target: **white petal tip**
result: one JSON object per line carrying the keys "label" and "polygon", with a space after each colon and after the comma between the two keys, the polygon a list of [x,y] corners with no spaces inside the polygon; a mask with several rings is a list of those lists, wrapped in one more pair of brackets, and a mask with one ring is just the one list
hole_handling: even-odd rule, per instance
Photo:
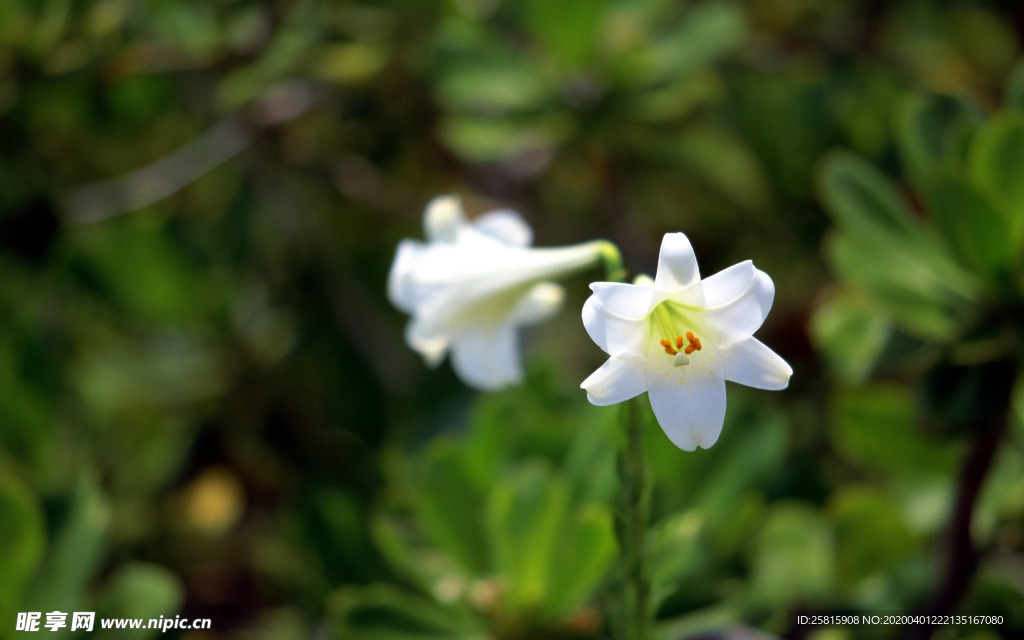
{"label": "white petal tip", "polygon": [[424,224],[426,237],[432,241],[453,242],[457,235],[458,230],[465,222],[461,199],[453,194],[434,197],[427,205],[424,216]]}

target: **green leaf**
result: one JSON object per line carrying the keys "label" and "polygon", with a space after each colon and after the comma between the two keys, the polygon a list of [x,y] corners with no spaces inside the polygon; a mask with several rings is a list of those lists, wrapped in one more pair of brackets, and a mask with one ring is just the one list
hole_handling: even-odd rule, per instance
{"label": "green leaf", "polygon": [[[162,616],[173,620],[184,600],[184,586],[179,578],[163,567],[145,563],[132,563],[124,566],[112,577],[103,590],[97,607],[102,617],[158,619]],[[98,631],[97,638],[130,638],[137,639],[157,637],[163,632],[158,629],[140,629],[136,630]]]}
{"label": "green leaf", "polygon": [[507,60],[483,61],[468,59],[447,69],[436,85],[437,99],[447,111],[490,116],[519,112],[537,111],[549,100],[549,89],[533,68],[519,60]]}
{"label": "green leaf", "polygon": [[980,130],[975,138],[970,151],[969,164],[970,175],[974,184],[978,185],[1006,215],[1010,223],[1012,234],[1012,246],[1019,249],[1024,233],[1024,149],[1024,112],[1014,110],[995,117]]}
{"label": "green leaf", "polygon": [[867,379],[879,358],[892,332],[891,322],[866,300],[854,295],[839,295],[829,299],[817,309],[811,320],[810,328],[815,344],[826,360],[832,372],[841,380],[858,384]]}
{"label": "green leaf", "polygon": [[1013,254],[1009,220],[991,204],[986,196],[964,180],[949,174],[941,174],[933,177],[928,183],[929,209],[933,219],[962,263],[990,282],[1002,283],[1008,272]]}
{"label": "green leaf", "polygon": [[302,0],[291,4],[287,16],[274,34],[269,44],[262,48],[259,58],[252,64],[232,70],[222,76],[216,91],[216,103],[226,110],[236,109],[265,92],[268,88],[295,73],[303,64],[316,46],[322,25],[316,2],[309,0]]}
{"label": "green leaf", "polygon": [[173,323],[193,318],[208,311],[218,299],[216,289],[205,285],[199,265],[192,264],[175,242],[161,221],[142,215],[123,217],[103,225],[93,225],[81,231],[74,239],[87,259],[86,267],[96,278],[102,287],[125,311],[147,321]]}
{"label": "green leaf", "polygon": [[903,159],[910,173],[919,181],[942,169],[956,169],[963,166],[971,134],[982,121],[982,114],[978,108],[961,99],[952,96],[913,94],[905,99],[896,113],[896,136]]}
{"label": "green leaf", "polygon": [[758,159],[753,155],[746,141],[720,127],[695,125],[687,128],[686,132],[671,145],[673,154],[678,154],[693,173],[705,180],[712,186],[750,210],[762,210],[769,201],[767,181]]}
{"label": "green leaf", "polygon": [[324,573],[331,581],[349,580],[367,583],[376,573],[377,558],[365,531],[366,514],[362,506],[354,496],[347,492],[326,487],[308,490],[309,500],[301,512],[304,537],[308,542],[310,552],[318,555]]}
{"label": "green leaf", "polygon": [[371,534],[376,547],[387,562],[389,568],[405,578],[414,581],[416,585],[425,590],[431,590],[449,573],[456,571],[458,567],[453,560],[437,562],[437,549],[430,545],[419,536],[413,523],[396,510],[382,510],[375,514],[371,522]]}
{"label": "green leaf", "polygon": [[612,515],[607,508],[591,505],[573,514],[559,538],[553,562],[549,565],[547,582],[551,585],[544,606],[547,613],[552,619],[562,618],[592,596],[605,577],[616,558],[617,548]]}
{"label": "green leaf", "polygon": [[602,43],[599,30],[603,23],[609,4],[607,0],[561,0],[554,2],[547,0],[526,0],[523,4],[525,20],[533,33],[557,59],[570,68],[577,67],[593,56],[592,52]]}
{"label": "green leaf", "polygon": [[[572,439],[561,465],[561,470],[570,487],[573,501],[578,504],[599,503],[610,503],[618,493],[619,483],[616,471],[616,446],[620,427],[614,411],[604,411],[593,416],[586,428],[579,430]],[[586,414],[591,414],[588,406]]]}
{"label": "green leaf", "polygon": [[860,286],[881,304],[893,318],[912,332],[930,338],[946,338],[979,297],[978,280],[956,262],[947,245],[918,223],[904,198],[886,178],[863,160],[849,154],[839,153],[827,158],[822,171],[821,192],[826,206],[839,225],[840,233],[829,246],[833,264],[841,276]]}
{"label": "green leaf", "polygon": [[862,581],[891,572],[913,549],[914,540],[904,524],[898,506],[878,491],[864,487],[854,485],[843,488],[834,494],[829,501],[828,510],[835,524],[837,549],[836,568],[839,579],[849,590],[856,590]]}
{"label": "green leaf", "polygon": [[821,602],[828,597],[834,585],[834,544],[833,533],[821,514],[807,507],[794,503],[783,503],[773,508],[769,513],[754,550],[752,584],[752,598],[766,606],[783,607],[799,602],[806,605]]}
{"label": "green leaf", "polygon": [[60,610],[74,610],[81,605],[85,588],[99,566],[107,545],[107,537],[111,516],[111,506],[91,479],[81,478],[71,499],[70,510],[60,524],[58,531],[51,544],[45,562],[37,575],[26,604],[27,610],[45,611]]}
{"label": "green leaf", "polygon": [[[713,62],[741,45],[748,35],[744,10],[730,2],[707,2],[690,6],[682,21],[659,37],[654,37],[635,67],[630,68],[626,80],[638,84],[649,84],[687,75]],[[655,30],[661,25],[654,25]]]}
{"label": "green leaf", "polygon": [[827,208],[842,229],[854,234],[873,236],[886,233],[905,236],[917,231],[913,214],[902,194],[895,189],[889,180],[861,158],[845,152],[835,152],[824,161],[821,174],[822,197]]}
{"label": "green leaf", "polygon": [[894,322],[904,327],[911,333],[930,339],[947,339],[954,333],[961,319],[958,310],[970,310],[967,297],[960,304],[957,296],[946,290],[951,281],[942,279],[922,261],[913,259],[908,252],[900,252],[900,245],[888,238],[875,245],[842,233],[833,237],[827,246],[829,257],[837,273],[849,282],[863,289]]}
{"label": "green leaf", "polygon": [[93,408],[109,415],[130,409],[161,407],[177,407],[200,400],[217,396],[224,390],[227,384],[223,355],[214,348],[190,340],[182,335],[175,339],[153,340],[141,343],[125,340],[112,342],[83,353],[81,359],[71,364],[70,371],[78,390]]}
{"label": "green leaf", "polygon": [[471,574],[485,574],[489,568],[487,539],[481,517],[483,498],[480,491],[472,482],[464,467],[459,446],[449,441],[438,441],[426,451],[416,471],[415,484],[417,495],[414,505],[421,522],[434,541]]}
{"label": "green leaf", "polygon": [[328,606],[331,621],[336,625],[337,637],[353,640],[484,640],[480,622],[462,606],[455,603],[443,606],[421,596],[402,590],[394,585],[381,583],[363,587],[342,587],[329,597]]}
{"label": "green leaf", "polygon": [[46,535],[43,514],[36,496],[6,467],[0,473],[0,620],[13,620],[26,585],[35,573],[41,561],[46,544]]}
{"label": "green leaf", "polygon": [[1024,58],[1020,58],[1014,65],[1008,76],[1004,97],[1004,102],[1007,108],[1020,108],[1024,107]]}
{"label": "green leaf", "polygon": [[907,391],[896,387],[875,386],[845,391],[836,397],[831,412],[834,418],[832,434],[837,450],[844,456],[866,469],[887,477],[910,478],[944,477],[955,469],[957,449],[949,443],[937,440],[918,430],[913,396]]}
{"label": "green leaf", "polygon": [[487,506],[488,532],[493,544],[495,567],[507,584],[510,605],[521,611],[541,610],[552,591],[551,568],[560,549],[569,503],[569,490],[564,480],[552,473],[547,466],[538,461],[522,465],[491,491]]}
{"label": "green leaf", "polygon": [[683,512],[677,512],[655,524],[651,529],[647,551],[647,562],[651,583],[651,605],[656,608],[674,589],[678,582],[694,572],[705,558],[707,551],[699,536],[704,529],[704,519],[695,509]]}
{"label": "green leaf", "polygon": [[568,137],[575,125],[571,119],[553,113],[522,122],[494,118],[482,118],[478,116],[452,116],[441,121],[439,133],[447,145],[456,153],[467,160],[478,162],[490,162],[504,160],[529,152],[546,151],[555,147]]}

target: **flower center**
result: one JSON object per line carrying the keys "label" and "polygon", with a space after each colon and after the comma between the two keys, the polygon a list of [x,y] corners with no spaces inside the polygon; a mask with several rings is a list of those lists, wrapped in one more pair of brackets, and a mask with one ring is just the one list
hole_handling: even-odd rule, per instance
{"label": "flower center", "polygon": [[689,356],[696,351],[702,350],[702,345],[700,339],[693,334],[692,331],[685,331],[686,343],[680,334],[675,337],[674,343],[667,339],[661,339],[659,342],[664,349],[666,354],[674,356],[673,362],[674,366],[683,366],[689,364]]}

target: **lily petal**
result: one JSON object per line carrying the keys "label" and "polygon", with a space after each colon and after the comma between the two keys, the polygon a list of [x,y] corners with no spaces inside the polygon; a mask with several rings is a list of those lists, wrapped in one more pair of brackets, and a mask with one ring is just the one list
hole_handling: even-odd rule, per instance
{"label": "lily petal", "polygon": [[424,324],[420,319],[415,318],[406,324],[405,338],[408,345],[422,355],[429,366],[438,367],[449,345],[449,341],[447,337],[440,335],[432,335],[426,332]]}
{"label": "lily petal", "polygon": [[749,337],[762,325],[769,312],[773,302],[775,289],[771,277],[757,269],[749,290],[725,306],[709,309],[705,313],[707,323],[717,328],[723,342],[720,346],[724,348],[734,343]]}
{"label": "lily petal", "polygon": [[748,260],[727,268],[701,281],[701,288],[703,292],[703,306],[707,308],[715,308],[727,305],[735,301],[749,290],[753,283],[757,271],[754,267],[752,261]]}
{"label": "lily petal", "polygon": [[565,297],[563,286],[550,282],[542,282],[533,287],[513,311],[509,317],[509,322],[517,326],[537,324],[546,320],[558,312]]}
{"label": "lily petal", "polygon": [[637,320],[645,318],[651,309],[654,292],[651,288],[623,283],[611,282],[595,282],[590,285],[595,300],[605,312],[626,320]]}
{"label": "lily petal", "polygon": [[724,370],[725,379],[743,385],[766,390],[780,390],[786,388],[793,372],[788,363],[756,338],[751,337],[721,350],[718,355],[719,361]]}
{"label": "lily petal", "polygon": [[433,198],[427,205],[424,216],[424,230],[426,238],[431,242],[452,243],[456,241],[459,231],[466,223],[465,217],[460,199],[455,196],[446,195]]}
{"label": "lily petal", "polygon": [[425,248],[421,243],[410,240],[404,240],[399,243],[388,277],[387,290],[389,301],[399,309],[410,314],[414,309],[419,298],[417,294],[413,275],[424,254]]}
{"label": "lily petal", "polygon": [[499,240],[506,245],[521,247],[527,247],[531,245],[533,238],[532,229],[517,212],[506,209],[501,209],[482,214],[473,221],[471,226],[479,232],[483,234]]}
{"label": "lily petal", "polygon": [[646,389],[644,379],[642,362],[611,357],[581,384],[581,388],[587,391],[587,399],[596,406],[605,406],[625,401],[643,393]]}
{"label": "lily petal", "polygon": [[699,270],[692,245],[684,233],[671,233],[665,235],[660,249],[658,266],[655,278],[655,288],[664,291],[673,291],[693,285],[700,280]]}
{"label": "lily petal", "polygon": [[601,303],[597,295],[592,295],[584,304],[582,312],[583,323],[588,334],[595,343],[604,351],[610,355],[615,355],[627,349],[642,335],[646,318],[627,319],[608,312]]}
{"label": "lily petal", "polygon": [[464,331],[456,336],[452,345],[452,366],[461,379],[475,387],[485,390],[497,390],[519,382],[523,378],[519,356],[517,334],[512,326],[501,326],[496,329],[484,328]]}
{"label": "lily petal", "polygon": [[703,375],[690,377],[685,384],[680,384],[670,376],[651,376],[648,392],[652,408],[659,423],[671,441],[678,447],[687,451],[693,451],[698,447],[709,448],[717,442],[723,426],[726,407],[725,381],[715,376]]}

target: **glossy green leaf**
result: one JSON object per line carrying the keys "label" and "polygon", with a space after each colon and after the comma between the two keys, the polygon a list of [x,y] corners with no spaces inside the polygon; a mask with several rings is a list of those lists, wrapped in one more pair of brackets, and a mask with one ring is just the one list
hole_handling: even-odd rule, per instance
{"label": "glossy green leaf", "polygon": [[951,96],[914,94],[905,99],[896,114],[896,134],[903,159],[910,173],[919,181],[942,169],[956,169],[964,164],[971,135],[983,118],[979,109],[962,99]]}
{"label": "glossy green leaf", "polygon": [[609,4],[608,0],[562,0],[558,2],[551,2],[547,0],[526,0],[522,5],[525,19],[528,26],[534,34],[557,59],[570,68],[578,66],[591,57],[592,52],[601,45],[601,35],[600,31]]}
{"label": "glossy green leaf", "polygon": [[832,410],[835,422],[832,433],[838,453],[864,468],[883,475],[901,477],[934,477],[952,473],[957,459],[957,449],[947,442],[931,438],[919,429],[912,395],[902,388],[877,386],[846,391],[838,395]]}
{"label": "glossy green leaf", "polygon": [[195,318],[213,307],[217,298],[215,287],[204,286],[199,266],[191,263],[174,241],[161,221],[143,216],[134,216],[114,220],[104,225],[91,227],[76,236],[75,240],[85,257],[85,267],[100,283],[104,293],[108,293],[123,309],[145,321],[171,323]]}
{"label": "glossy green leaf", "polygon": [[621,426],[614,411],[610,412],[606,411],[594,415],[587,407],[585,414],[594,416],[587,426],[579,431],[570,442],[560,469],[570,487],[573,501],[577,504],[599,503],[610,504],[618,494],[619,484],[616,467],[617,448]]}
{"label": "glossy green leaf", "polygon": [[548,571],[549,576],[547,580],[550,585],[544,607],[548,615],[553,619],[564,617],[595,594],[618,556],[612,514],[609,509],[592,505],[571,514],[556,542],[556,552]]}
{"label": "glossy green leaf", "polygon": [[928,184],[929,210],[935,223],[942,231],[945,238],[962,262],[980,276],[990,281],[1001,282],[1009,271],[1014,254],[1009,219],[995,208],[985,195],[966,181],[948,174],[933,176]]}
{"label": "glossy green leaf", "polygon": [[487,506],[488,533],[493,543],[494,565],[507,584],[509,602],[519,610],[533,610],[543,607],[551,589],[551,568],[559,551],[569,506],[569,490],[564,481],[539,462],[523,465],[491,490]]}
{"label": "glossy green leaf", "polygon": [[704,528],[704,518],[695,510],[674,513],[651,526],[647,551],[647,563],[651,584],[651,603],[655,608],[706,559],[707,550],[703,544],[700,536]]}
{"label": "glossy green leaf", "polygon": [[426,452],[415,474],[415,485],[417,493],[414,506],[424,527],[436,543],[471,573],[484,574],[489,566],[489,552],[481,513],[483,499],[479,491],[471,482],[464,468],[459,448],[452,442],[442,441],[436,443]]}
{"label": "glossy green leaf", "polygon": [[456,603],[444,606],[419,595],[404,590],[394,585],[381,583],[363,587],[342,587],[332,594],[328,603],[330,617],[340,638],[355,640],[482,640],[482,630],[478,621],[466,608]]}
{"label": "glossy green leaf", "polygon": [[749,489],[758,487],[760,483],[771,474],[771,470],[779,465],[784,455],[788,436],[785,426],[778,417],[765,411],[746,410],[736,413],[729,426],[733,432],[731,446],[723,448],[722,455],[708,465],[701,477],[696,480],[700,489],[696,495],[695,503],[713,526],[728,526],[728,519],[742,495]]}
{"label": "glossy green leaf", "polygon": [[109,544],[108,537],[111,515],[111,505],[91,479],[82,477],[79,481],[71,498],[69,510],[60,521],[44,562],[30,590],[26,606],[30,610],[76,610],[83,602],[85,588],[98,569]]}
{"label": "glossy green leaf", "polygon": [[46,544],[46,534],[42,511],[37,498],[7,467],[0,471],[0,618],[11,621],[16,613],[26,585],[35,574],[42,559]]}
{"label": "glossy green leaf", "polygon": [[1024,232],[1024,182],[1021,178],[1024,173],[1024,112],[1016,110],[996,116],[980,130],[975,138],[971,148],[969,169],[972,180],[1008,218],[1012,234],[1013,247],[1019,249]]}
{"label": "glossy green leaf", "polygon": [[645,50],[641,65],[632,70],[627,81],[639,83],[650,83],[689,74],[711,63],[738,47],[747,36],[746,18],[743,11],[733,3],[720,1],[697,4],[690,6],[680,22],[660,38],[655,38]]}
{"label": "glossy green leaf", "polygon": [[818,308],[811,320],[810,329],[815,344],[826,359],[830,368],[839,379],[853,383],[860,383],[867,379],[879,358],[892,332],[891,322],[879,310],[861,297],[850,295],[837,295],[829,299]]}
{"label": "glossy green leaf", "polygon": [[862,287],[869,296],[877,300],[894,319],[915,334],[939,338],[948,336],[962,317],[971,313],[970,305],[979,295],[978,281],[965,269],[957,264],[950,249],[917,221],[906,200],[885,177],[864,161],[850,154],[834,154],[826,160],[822,170],[822,196],[827,208],[837,222],[840,232],[830,245],[830,256],[840,276]]}
{"label": "glossy green leaf", "polygon": [[574,126],[573,121],[559,114],[550,114],[538,119],[523,122],[475,116],[454,116],[444,119],[440,124],[440,136],[455,153],[468,160],[478,162],[487,162],[503,160],[530,152],[546,152],[555,147],[570,134]]}
{"label": "glossy green leaf", "polygon": [[825,205],[841,228],[856,235],[879,235],[885,233],[908,236],[917,230],[914,215],[902,194],[896,190],[888,179],[869,164],[857,156],[844,152],[836,152],[827,158],[821,169],[821,190]]}
{"label": "glossy green leaf", "polygon": [[962,314],[971,311],[970,300],[947,291],[948,280],[943,280],[925,264],[900,251],[898,243],[883,241],[881,246],[858,240],[844,234],[833,237],[828,245],[830,259],[839,275],[848,282],[857,286],[877,302],[886,315],[913,334],[928,338],[945,339],[952,335],[960,322]]}
{"label": "glossy green leaf", "polygon": [[549,99],[549,89],[534,69],[518,60],[512,60],[499,62],[491,61],[485,64],[469,60],[451,67],[438,81],[436,91],[439,102],[449,111],[491,117],[498,115],[540,109]]}
{"label": "glossy green leaf", "polygon": [[799,602],[805,605],[826,601],[835,585],[835,550],[834,533],[822,515],[809,507],[793,503],[784,503],[773,508],[768,514],[753,551],[753,593],[756,601],[766,606],[784,607]]}
{"label": "glossy green leaf", "polygon": [[1017,61],[1012,68],[1007,79],[1004,97],[1004,102],[1007,108],[1024,108],[1024,58]]}
{"label": "glossy green leaf", "polygon": [[856,486],[848,486],[833,495],[828,506],[836,531],[836,569],[839,580],[850,590],[858,590],[863,580],[883,576],[891,571],[912,551],[914,540],[901,518],[899,507],[877,490]]}
{"label": "glossy green leaf", "polygon": [[[104,617],[151,619],[174,619],[184,601],[184,586],[179,578],[161,566],[144,563],[131,563],[122,567],[110,579],[100,596],[96,615]],[[125,638],[138,639],[160,637],[161,629],[113,630],[100,630],[95,635],[99,638]]]}

